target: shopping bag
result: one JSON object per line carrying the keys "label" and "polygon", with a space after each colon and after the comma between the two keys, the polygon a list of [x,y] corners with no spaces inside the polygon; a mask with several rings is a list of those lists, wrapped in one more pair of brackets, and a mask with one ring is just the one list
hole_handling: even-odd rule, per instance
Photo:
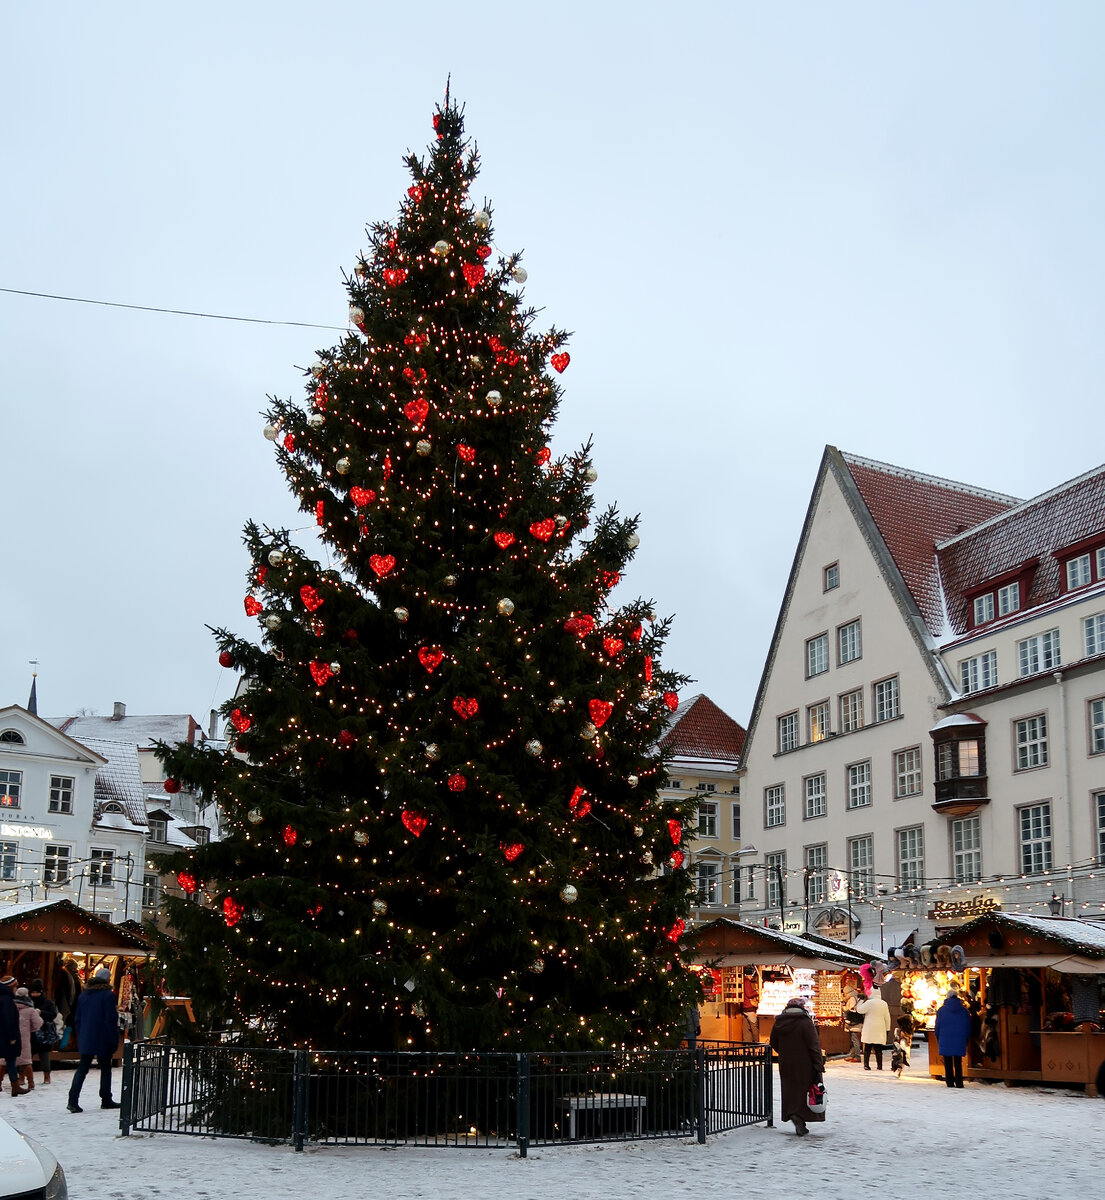
{"label": "shopping bag", "polygon": [[815,1118],[823,1120],[826,1106],[825,1093],[825,1086],[819,1083],[811,1086],[808,1091],[807,1106],[810,1112]]}

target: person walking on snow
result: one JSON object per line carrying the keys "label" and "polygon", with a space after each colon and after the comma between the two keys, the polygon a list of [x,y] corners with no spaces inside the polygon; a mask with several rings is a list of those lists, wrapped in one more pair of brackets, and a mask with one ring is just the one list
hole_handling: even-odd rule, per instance
{"label": "person walking on snow", "polygon": [[886,1045],[892,1025],[890,1011],[878,988],[873,988],[868,998],[858,1003],[856,1011],[864,1015],[861,1037],[863,1048],[863,1061],[865,1070],[870,1070],[870,1057],[873,1048],[878,1071],[883,1069],[883,1050]]}
{"label": "person walking on snow", "polygon": [[946,999],[937,1012],[934,1025],[939,1051],[943,1059],[946,1086],[964,1088],[962,1058],[966,1054],[971,1030],[971,1014],[960,998],[958,985],[952,983],[949,988]]}
{"label": "person walking on snow", "polygon": [[120,1107],[111,1094],[111,1076],[112,1058],[119,1044],[118,1012],[108,970],[101,967],[78,998],[73,1019],[73,1027],[78,1039],[79,1065],[75,1072],[68,1098],[68,1112],[79,1113],[83,1111],[79,1104],[80,1092],[92,1065],[93,1058],[99,1058],[101,1108],[112,1109]]}
{"label": "person walking on snow", "polygon": [[42,1027],[43,1020],[30,998],[28,988],[18,987],[15,992],[15,1002],[19,1016],[21,1035],[21,1047],[17,1062],[19,1080],[27,1092],[35,1087],[32,1063],[32,1035]]}
{"label": "person walking on snow", "polygon": [[23,1090],[19,1086],[19,1075],[17,1062],[21,1047],[21,1031],[18,1010],[14,998],[15,979],[9,974],[0,972],[0,1080],[2,1080],[5,1070],[10,1081],[13,1096],[21,1094]]}
{"label": "person walking on snow", "polygon": [[808,1107],[809,1088],[822,1081],[824,1062],[817,1028],[806,1008],[804,997],[792,997],[776,1019],[770,1037],[770,1046],[778,1055],[781,1090],[781,1120],[793,1121],[798,1137],[808,1134],[807,1121],[824,1121],[824,1113],[814,1114]]}

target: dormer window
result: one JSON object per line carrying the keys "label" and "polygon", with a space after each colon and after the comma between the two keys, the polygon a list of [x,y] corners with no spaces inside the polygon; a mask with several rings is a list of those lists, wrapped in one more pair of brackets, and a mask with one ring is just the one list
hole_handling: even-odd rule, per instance
{"label": "dormer window", "polygon": [[1099,532],[1090,539],[1069,547],[1057,554],[1062,571],[1062,577],[1065,590],[1069,592],[1105,581],[1105,545],[1101,544],[1101,536]]}
{"label": "dormer window", "polygon": [[1067,590],[1074,590],[1087,585],[1092,581],[1091,558],[1090,554],[1086,553],[1075,558],[1068,560],[1066,564],[1066,584]]}
{"label": "dormer window", "polygon": [[995,615],[994,595],[991,591],[980,596],[975,597],[973,603],[973,623],[977,626],[993,620]]}
{"label": "dormer window", "polygon": [[150,841],[163,844],[167,842],[167,829],[168,823],[166,819],[162,817],[151,816],[148,818],[149,834]]}
{"label": "dormer window", "polygon": [[25,739],[20,731],[13,729],[7,729],[0,732],[0,744],[17,745],[26,745]]}
{"label": "dormer window", "polygon": [[997,595],[998,603],[998,616],[1004,616],[1019,610],[1021,606],[1020,601],[1020,581],[1015,581],[998,589]]}

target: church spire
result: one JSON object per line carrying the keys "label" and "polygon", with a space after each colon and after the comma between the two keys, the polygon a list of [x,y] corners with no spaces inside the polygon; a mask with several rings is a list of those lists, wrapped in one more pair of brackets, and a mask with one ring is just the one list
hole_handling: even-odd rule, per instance
{"label": "church spire", "polygon": [[32,684],[27,706],[27,711],[32,715],[37,716],[37,672],[35,671],[32,676]]}

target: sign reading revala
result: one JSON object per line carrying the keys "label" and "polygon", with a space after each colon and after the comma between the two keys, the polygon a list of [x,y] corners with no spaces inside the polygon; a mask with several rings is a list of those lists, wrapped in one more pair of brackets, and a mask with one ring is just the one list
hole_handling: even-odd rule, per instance
{"label": "sign reading revala", "polygon": [[969,919],[990,914],[1001,910],[1001,902],[996,897],[980,896],[972,899],[956,902],[935,902],[932,910],[928,915],[931,920],[959,919]]}

